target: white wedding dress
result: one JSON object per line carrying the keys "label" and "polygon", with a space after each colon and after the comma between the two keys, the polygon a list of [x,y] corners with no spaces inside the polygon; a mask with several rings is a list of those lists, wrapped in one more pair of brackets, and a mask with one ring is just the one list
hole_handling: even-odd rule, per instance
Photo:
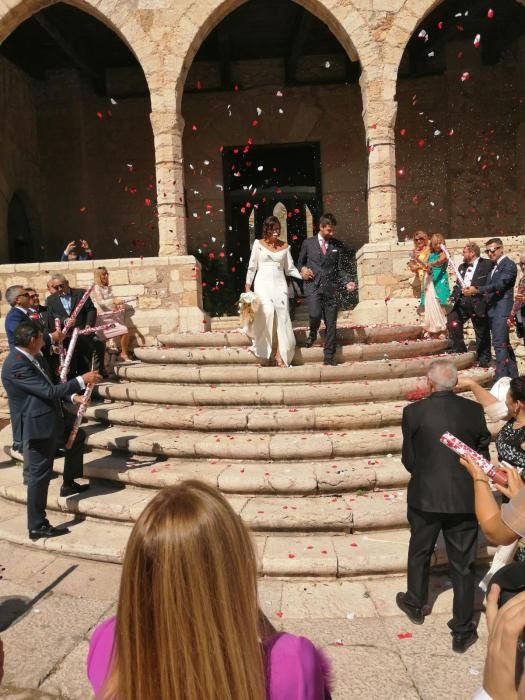
{"label": "white wedding dress", "polygon": [[267,359],[271,357],[274,321],[276,321],[278,349],[282,360],[286,367],[290,365],[294,355],[296,343],[289,312],[288,290],[286,276],[302,279],[293,262],[289,247],[275,252],[263,246],[257,238],[253,245],[247,272],[246,284],[251,285],[255,277],[254,291],[260,302],[256,312],[253,324],[253,344],[250,349],[256,356]]}

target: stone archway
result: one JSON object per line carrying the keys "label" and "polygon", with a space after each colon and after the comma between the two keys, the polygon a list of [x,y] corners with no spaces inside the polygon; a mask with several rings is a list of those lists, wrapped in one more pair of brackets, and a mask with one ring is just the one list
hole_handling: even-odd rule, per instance
{"label": "stone archway", "polygon": [[[181,107],[184,151],[188,249],[196,252],[204,263],[211,252],[214,269],[221,254],[226,274],[235,275],[235,283],[223,285],[226,293],[232,287],[241,288],[249,253],[248,240],[251,207],[259,209],[254,218],[258,236],[262,219],[272,213],[276,201],[285,201],[289,217],[288,234],[294,252],[306,235],[306,205],[317,220],[322,209],[336,212],[342,237],[353,250],[368,241],[366,190],[367,156],[359,80],[360,70],[356,49],[346,34],[346,48],[333,33],[334,17],[330,26],[323,21],[330,12],[321,3],[265,2],[250,0],[246,3],[225,3],[213,14],[214,26],[198,49],[193,43],[188,54],[196,59],[184,68],[185,89]],[[231,10],[221,22],[216,21],[226,7]],[[210,25],[201,23],[201,33]]]}
{"label": "stone archway", "polygon": [[[0,48],[1,111],[7,138],[0,143],[0,180],[8,190],[17,187],[26,190],[41,214],[42,236],[42,254],[37,258],[58,259],[68,241],[87,239],[98,258],[129,257],[159,254],[154,142],[149,116],[151,110],[148,84],[143,70],[135,55],[117,32],[110,28],[111,22],[99,20],[102,10],[86,12],[68,3],[54,3],[31,15],[37,4],[23,8],[27,17],[5,39]],[[13,12],[0,19],[0,32],[13,25]]]}

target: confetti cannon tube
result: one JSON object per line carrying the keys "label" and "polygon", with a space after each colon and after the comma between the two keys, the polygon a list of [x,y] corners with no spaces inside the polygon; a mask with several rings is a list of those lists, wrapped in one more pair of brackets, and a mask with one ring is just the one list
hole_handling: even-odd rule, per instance
{"label": "confetti cannon tube", "polygon": [[79,333],[79,328],[74,328],[67,352],[60,366],[59,372],[61,384],[66,382],[73,354],[77,341]]}
{"label": "confetti cannon tube", "polygon": [[[60,367],[64,364],[66,353],[63,343],[63,341],[59,341],[58,346],[59,355],[60,361]],[[62,333],[62,328],[60,319],[56,318],[55,321],[55,330]]]}
{"label": "confetti cannon tube", "polygon": [[79,406],[74,424],[66,444],[66,449],[71,449],[77,435],[84,416],[91,399],[91,397],[95,384],[89,383],[86,387],[82,402]]}
{"label": "confetti cannon tube", "polygon": [[445,245],[441,244],[440,246],[448,261],[449,265],[455,274],[460,285],[464,290],[467,286],[464,280],[457,266],[450,255]]}
{"label": "confetti cannon tube", "polygon": [[83,329],[77,330],[79,329],[73,329],[78,331],[78,335],[86,335],[98,332],[99,331],[104,331],[108,330],[116,325],[115,323],[107,323],[96,326],[92,327],[87,327]]}
{"label": "confetti cannon tube", "polygon": [[467,456],[480,467],[489,478],[497,484],[503,486],[507,486],[508,481],[506,472],[504,470],[497,468],[478,453],[450,433],[446,431],[440,438],[440,442],[460,456]]}
{"label": "confetti cannon tube", "polygon": [[66,335],[74,325],[77,317],[86,302],[92,291],[94,287],[94,283],[87,288],[71,314],[65,323],[63,331]]}

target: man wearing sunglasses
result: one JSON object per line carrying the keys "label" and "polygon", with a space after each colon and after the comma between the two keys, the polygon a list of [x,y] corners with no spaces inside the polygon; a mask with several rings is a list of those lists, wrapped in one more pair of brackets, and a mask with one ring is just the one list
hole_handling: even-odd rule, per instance
{"label": "man wearing sunglasses", "polygon": [[[10,349],[14,348],[14,330],[19,323],[23,321],[27,321],[30,317],[30,311],[32,299],[28,290],[20,285],[13,285],[6,289],[5,296],[7,302],[11,307],[5,318],[5,330]],[[52,342],[57,342],[62,339],[63,335],[53,329],[50,333],[44,332],[44,348],[50,348]]]}
{"label": "man wearing sunglasses", "polygon": [[465,296],[483,295],[486,300],[488,316],[491,328],[492,342],[496,358],[496,380],[505,377],[515,378],[519,375],[515,355],[510,343],[507,321],[513,307],[514,287],[517,275],[517,265],[505,255],[501,238],[492,238],[486,242],[486,253],[493,264],[492,270],[485,284],[478,287],[471,285],[462,291]]}
{"label": "man wearing sunglasses", "polygon": [[[70,287],[67,278],[61,274],[57,274],[52,278],[50,286],[54,291],[46,300],[49,328],[54,328],[56,319],[60,320],[62,326],[73,312],[84,293],[85,289],[74,289]],[[96,344],[97,340],[94,334],[79,335],[70,368],[70,375],[75,376],[91,370],[93,360],[95,371],[100,369],[99,355]],[[74,327],[81,329],[95,325],[97,313],[92,301],[89,297],[75,320]]]}

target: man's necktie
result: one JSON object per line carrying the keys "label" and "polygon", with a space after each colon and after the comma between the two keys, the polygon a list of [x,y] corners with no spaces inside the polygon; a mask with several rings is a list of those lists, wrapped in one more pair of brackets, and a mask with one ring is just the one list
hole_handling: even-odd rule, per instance
{"label": "man's necktie", "polygon": [[327,251],[327,244],[325,240],[323,239],[321,239],[320,243],[321,251],[323,255],[326,255]]}

